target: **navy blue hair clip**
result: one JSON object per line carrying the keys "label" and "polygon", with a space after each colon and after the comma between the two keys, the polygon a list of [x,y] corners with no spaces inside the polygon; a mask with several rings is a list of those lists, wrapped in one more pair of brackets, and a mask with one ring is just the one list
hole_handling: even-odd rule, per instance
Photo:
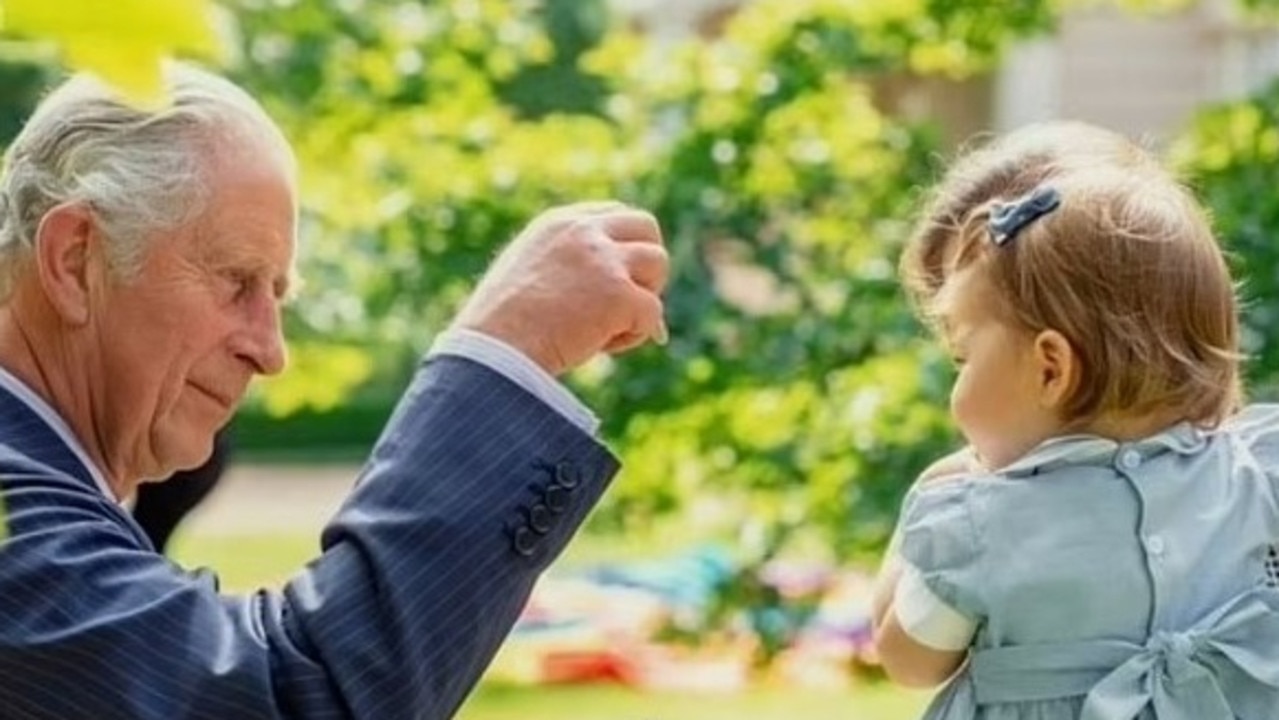
{"label": "navy blue hair clip", "polygon": [[1050,187],[1040,187],[1035,189],[1013,202],[996,205],[991,211],[988,225],[992,241],[998,246],[1002,246],[1009,242],[1023,229],[1032,222],[1056,209],[1061,203],[1060,193]]}

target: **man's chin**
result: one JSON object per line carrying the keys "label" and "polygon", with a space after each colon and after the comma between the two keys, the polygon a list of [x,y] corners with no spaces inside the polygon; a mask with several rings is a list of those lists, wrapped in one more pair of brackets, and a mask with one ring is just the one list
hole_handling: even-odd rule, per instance
{"label": "man's chin", "polygon": [[161,443],[156,454],[156,468],[150,473],[151,477],[143,482],[157,482],[166,480],[175,473],[200,467],[212,457],[214,446],[214,432],[210,431],[202,441],[189,437],[179,439],[173,438]]}

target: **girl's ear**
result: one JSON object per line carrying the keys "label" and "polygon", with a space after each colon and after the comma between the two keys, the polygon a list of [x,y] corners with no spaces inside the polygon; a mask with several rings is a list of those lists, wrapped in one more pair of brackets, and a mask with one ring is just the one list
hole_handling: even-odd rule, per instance
{"label": "girl's ear", "polygon": [[1060,409],[1069,401],[1079,381],[1079,377],[1082,371],[1080,360],[1070,343],[1060,332],[1053,330],[1044,330],[1035,337],[1032,351],[1034,362],[1038,371],[1038,391],[1041,405],[1048,409]]}

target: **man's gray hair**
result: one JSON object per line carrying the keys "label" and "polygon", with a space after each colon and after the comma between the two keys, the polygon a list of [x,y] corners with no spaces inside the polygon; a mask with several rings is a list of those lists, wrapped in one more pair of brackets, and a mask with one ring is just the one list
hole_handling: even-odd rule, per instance
{"label": "man's gray hair", "polygon": [[162,108],[147,110],[129,105],[113,90],[89,75],[72,76],[42,101],[6,153],[0,181],[0,303],[8,300],[18,275],[31,257],[39,225],[49,210],[68,201],[87,204],[109,244],[109,256],[116,272],[125,278],[136,272],[145,256],[146,242],[154,233],[177,228],[200,213],[209,195],[206,167],[218,140],[253,139],[276,150],[290,175],[294,172],[293,154],[279,129],[255,100],[231,82],[188,64],[170,63],[163,70],[168,100]]}

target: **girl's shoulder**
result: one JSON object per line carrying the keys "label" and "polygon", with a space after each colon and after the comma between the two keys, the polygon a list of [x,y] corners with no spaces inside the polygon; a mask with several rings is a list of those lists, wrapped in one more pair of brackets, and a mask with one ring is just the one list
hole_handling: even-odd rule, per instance
{"label": "girl's shoulder", "polygon": [[896,551],[904,561],[916,570],[927,587],[947,604],[970,617],[984,616],[984,604],[980,599],[978,589],[987,573],[982,569],[983,542],[981,527],[973,501],[973,493],[982,476],[965,472],[948,474],[914,485],[905,498],[895,540]]}
{"label": "girl's shoulder", "polygon": [[1219,440],[1228,441],[1233,466],[1250,465],[1257,467],[1274,480],[1279,480],[1279,429],[1279,404],[1260,403],[1246,406],[1223,422],[1212,434]]}
{"label": "girl's shoulder", "polygon": [[1225,420],[1215,433],[1228,435],[1248,447],[1279,451],[1279,404],[1271,403],[1249,404]]}
{"label": "girl's shoulder", "polygon": [[996,474],[977,468],[966,468],[931,477],[926,474],[909,489],[903,503],[903,517],[935,518],[939,516],[969,518],[974,511],[974,506],[985,485],[1000,480]]}

